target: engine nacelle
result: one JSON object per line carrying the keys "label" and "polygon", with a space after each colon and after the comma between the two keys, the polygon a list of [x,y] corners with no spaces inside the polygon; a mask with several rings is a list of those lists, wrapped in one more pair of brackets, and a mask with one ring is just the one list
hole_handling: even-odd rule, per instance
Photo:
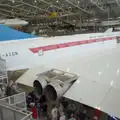
{"label": "engine nacelle", "polygon": [[38,79],[33,82],[33,86],[35,89],[37,93],[42,94],[43,93],[43,89],[46,87],[48,78],[45,76],[41,76],[37,78]]}
{"label": "engine nacelle", "polygon": [[63,71],[55,69],[52,69],[43,73],[39,74],[39,78],[38,76],[37,80],[34,81],[33,85],[37,93],[42,94],[44,91],[44,93],[46,96],[48,100],[56,100],[56,99],[61,97],[68,89],[72,84],[78,77],[76,74],[74,74]]}
{"label": "engine nacelle", "polygon": [[62,95],[63,97],[63,95],[69,88],[72,84],[73,82],[68,83],[66,84],[59,80],[55,80],[51,82],[45,87],[44,91],[46,96],[48,100],[54,100],[59,99]]}

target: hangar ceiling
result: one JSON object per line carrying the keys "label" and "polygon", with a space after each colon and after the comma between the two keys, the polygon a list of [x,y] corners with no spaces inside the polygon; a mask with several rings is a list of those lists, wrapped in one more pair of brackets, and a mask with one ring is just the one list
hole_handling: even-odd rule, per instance
{"label": "hangar ceiling", "polygon": [[[120,17],[120,0],[0,0],[0,18],[20,18],[26,20],[30,22],[34,25],[41,28],[45,27],[46,29],[51,28],[50,24],[55,25],[62,25],[66,23],[71,25],[75,25],[79,23],[82,23],[88,21],[98,21],[112,19],[119,19]],[[51,18],[51,13],[53,13],[53,15]]]}
{"label": "hangar ceiling", "polygon": [[48,16],[51,11],[55,11],[57,13],[57,17],[74,16],[81,16],[86,18],[86,16],[92,17],[93,16],[100,18],[102,17],[106,18],[106,12],[107,14],[109,10],[109,12],[111,17],[119,17],[120,11],[120,0],[0,0],[0,12],[1,16],[6,17],[22,17],[26,19],[28,19],[36,17],[41,18],[46,17],[44,18],[48,17]]}

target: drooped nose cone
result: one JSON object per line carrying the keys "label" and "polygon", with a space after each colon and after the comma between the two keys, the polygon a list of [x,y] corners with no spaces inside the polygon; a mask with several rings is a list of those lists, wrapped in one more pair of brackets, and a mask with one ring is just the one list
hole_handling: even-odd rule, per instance
{"label": "drooped nose cone", "polygon": [[57,99],[57,93],[55,89],[52,85],[48,85],[46,86],[44,92],[45,90],[45,94],[47,98],[49,101],[53,101]]}
{"label": "drooped nose cone", "polygon": [[36,92],[40,95],[42,94],[43,90],[41,83],[37,80],[36,79],[33,83],[33,86]]}

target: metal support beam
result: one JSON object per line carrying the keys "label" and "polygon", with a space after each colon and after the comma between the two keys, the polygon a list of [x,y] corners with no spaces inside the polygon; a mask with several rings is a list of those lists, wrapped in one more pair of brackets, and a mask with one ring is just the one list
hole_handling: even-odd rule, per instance
{"label": "metal support beam", "polygon": [[3,117],[3,112],[1,107],[0,109],[0,115],[1,113],[0,117],[1,116],[0,120],[4,120]]}
{"label": "metal support beam", "polygon": [[[0,13],[0,15],[7,17],[9,17],[11,16],[6,14]],[[13,17],[13,16],[12,15],[12,17]]]}
{"label": "metal support beam", "polygon": [[89,14],[91,14],[91,12],[89,12],[78,6],[71,2],[72,1],[67,0],[66,1],[75,7],[79,9],[83,12]]}
{"label": "metal support beam", "polygon": [[3,6],[13,8],[20,10],[18,11],[23,11],[29,13],[33,13],[34,15],[34,12],[28,11],[24,9],[20,8],[17,7],[19,6],[13,6],[6,4],[0,4],[0,6]]}
{"label": "metal support beam", "polygon": [[93,4],[97,6],[100,10],[105,11],[105,9],[104,9],[97,4],[94,0],[90,0]]}
{"label": "metal support beam", "polygon": [[40,1],[45,3],[46,4],[54,6],[52,7],[56,7],[56,8],[61,10],[70,14],[70,13],[74,13],[72,12],[67,11],[62,8],[50,3],[45,1],[46,0],[38,0]]}
{"label": "metal support beam", "polygon": [[110,7],[109,8],[110,13],[113,13],[115,18],[116,17],[118,16],[116,14],[115,11],[110,4],[106,6]]}
{"label": "metal support beam", "polygon": [[19,15],[21,15],[21,14],[14,12],[10,11],[0,8],[1,11],[4,11],[10,13],[12,14],[10,15],[14,14]]}
{"label": "metal support beam", "polygon": [[120,8],[120,4],[118,0],[116,0],[116,2]]}
{"label": "metal support beam", "polygon": [[[50,13],[49,11],[38,7],[25,2],[21,1],[16,1],[17,3],[21,3],[27,6],[32,7],[41,11],[44,11]],[[7,0],[10,1],[12,0]]]}

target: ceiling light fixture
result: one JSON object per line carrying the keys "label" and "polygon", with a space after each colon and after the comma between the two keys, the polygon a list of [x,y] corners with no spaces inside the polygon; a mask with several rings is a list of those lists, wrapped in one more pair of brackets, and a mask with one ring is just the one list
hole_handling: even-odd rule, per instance
{"label": "ceiling light fixture", "polygon": [[12,3],[16,3],[14,2],[16,1],[12,0]]}

